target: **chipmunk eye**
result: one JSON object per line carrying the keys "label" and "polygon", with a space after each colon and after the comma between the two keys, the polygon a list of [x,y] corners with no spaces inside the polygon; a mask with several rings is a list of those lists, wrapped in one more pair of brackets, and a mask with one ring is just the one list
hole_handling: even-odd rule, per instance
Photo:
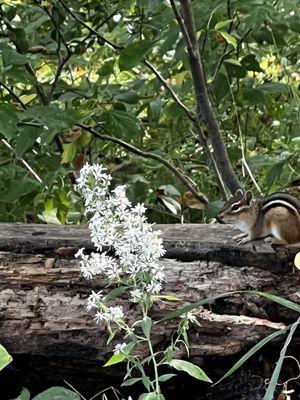
{"label": "chipmunk eye", "polygon": [[235,203],[235,205],[234,203],[231,207],[231,211],[232,209],[234,211],[239,209],[240,205]]}

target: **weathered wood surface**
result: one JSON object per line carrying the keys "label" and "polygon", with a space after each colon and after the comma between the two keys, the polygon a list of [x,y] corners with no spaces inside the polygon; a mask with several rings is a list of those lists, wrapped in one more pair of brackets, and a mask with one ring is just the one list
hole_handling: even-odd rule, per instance
{"label": "weathered wood surface", "polygon": [[[91,249],[87,229],[68,226],[0,224],[0,342],[14,354],[26,354],[52,357],[61,356],[90,361],[97,359],[105,360],[112,348],[106,346],[106,337],[103,326],[96,325],[85,309],[85,300],[91,290],[103,289],[105,284],[101,279],[88,281],[79,275],[78,261],[72,256],[77,249],[84,246]],[[232,231],[230,227],[219,225],[169,225],[158,227],[163,233],[167,256],[161,262],[166,271],[165,292],[170,292],[182,299],[180,303],[159,302],[154,308],[153,317],[158,320],[174,307],[229,291],[255,289],[267,291],[284,296],[299,303],[300,273],[293,270],[292,263],[293,255],[284,251],[277,253],[267,243],[259,242],[239,247],[231,241]],[[255,343],[261,338],[282,326],[281,322],[286,323],[297,319],[295,313],[254,296],[231,296],[213,304],[208,308],[198,311],[202,327],[191,330],[191,357],[222,356],[235,354]],[[154,340],[157,349],[161,348],[168,340],[175,323],[156,324]],[[128,304],[125,297],[123,303],[128,319],[138,318],[133,306]],[[295,344],[300,340],[296,335]]]}

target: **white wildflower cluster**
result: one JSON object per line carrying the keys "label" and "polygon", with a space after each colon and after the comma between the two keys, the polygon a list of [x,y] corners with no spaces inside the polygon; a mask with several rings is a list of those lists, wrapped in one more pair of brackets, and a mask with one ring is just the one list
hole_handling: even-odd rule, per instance
{"label": "white wildflower cluster", "polygon": [[[147,223],[145,215],[146,210],[143,204],[132,205],[126,196],[125,186],[118,186],[109,192],[111,177],[105,168],[97,164],[91,165],[86,164],[82,169],[80,177],[77,181],[76,189],[84,196],[85,213],[92,213],[89,223],[89,227],[91,234],[91,240],[99,253],[84,254],[84,249],[79,250],[76,256],[81,259],[81,272],[85,278],[90,279],[98,275],[105,276],[110,284],[125,284],[131,287],[130,298],[132,302],[141,302],[149,295],[159,293],[162,289],[162,284],[164,280],[164,272],[158,260],[165,252],[162,245],[162,240],[159,236],[160,232],[154,232],[151,225]],[[94,319],[98,322],[103,320],[108,322],[123,317],[123,310],[119,309],[120,313],[115,313],[114,306],[105,310],[101,309],[96,314]],[[97,306],[102,299],[101,294],[94,293],[89,297],[88,304],[89,310]]]}

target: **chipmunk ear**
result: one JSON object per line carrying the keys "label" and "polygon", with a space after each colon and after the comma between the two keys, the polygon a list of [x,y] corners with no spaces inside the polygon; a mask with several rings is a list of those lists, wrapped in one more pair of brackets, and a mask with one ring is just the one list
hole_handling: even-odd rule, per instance
{"label": "chipmunk ear", "polygon": [[251,191],[246,191],[246,192],[244,196],[244,200],[245,199],[247,205],[250,205],[252,201],[253,197],[253,195]]}
{"label": "chipmunk ear", "polygon": [[243,191],[241,189],[237,189],[239,190],[236,190],[235,195],[237,197],[243,197]]}

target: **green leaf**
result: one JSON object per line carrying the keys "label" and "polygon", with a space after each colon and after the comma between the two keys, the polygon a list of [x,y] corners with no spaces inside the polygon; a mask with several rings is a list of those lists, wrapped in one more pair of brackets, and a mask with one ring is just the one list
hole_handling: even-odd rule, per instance
{"label": "green leaf", "polygon": [[126,357],[125,355],[120,353],[121,354],[115,354],[112,356],[110,358],[103,367],[106,367],[117,364],[124,361]]}
{"label": "green leaf", "polygon": [[287,332],[291,327],[291,324],[290,326],[275,332],[269,335],[260,341],[254,346],[239,360],[234,364],[232,368],[231,368],[223,375],[221,379],[214,383],[214,385],[218,384],[233,373],[238,369],[253,355],[265,345],[273,339]]}
{"label": "green leaf", "polygon": [[159,122],[161,111],[163,104],[162,100],[158,99],[160,100],[155,100],[151,101],[149,105],[150,111],[150,116],[151,120],[157,123]]}
{"label": "green leaf", "polygon": [[214,218],[217,217],[220,211],[224,204],[225,203],[221,200],[216,200],[218,201],[214,201],[207,204],[204,208],[205,217],[208,219]]}
{"label": "green leaf", "polygon": [[263,71],[260,66],[260,64],[257,60],[255,55],[253,54],[247,54],[241,61],[242,66],[249,71],[261,72]]}
{"label": "green leaf", "polygon": [[128,70],[129,70],[136,65],[143,59],[153,46],[155,44],[151,41],[145,40],[140,40],[132,43],[123,50],[121,51],[119,59],[119,66],[121,71]]}
{"label": "green leaf", "polygon": [[172,185],[168,184],[169,185],[163,185],[159,186],[158,190],[163,190],[166,195],[173,196],[179,196],[181,195],[179,191]]}
{"label": "green leaf", "polygon": [[283,171],[283,168],[285,164],[286,160],[285,160],[277,163],[272,166],[267,173],[267,174],[265,178],[266,184],[268,188],[272,187],[275,183],[276,184],[279,179],[280,178]]}
{"label": "green leaf", "polygon": [[2,59],[4,67],[11,65],[23,65],[28,63],[28,59],[22,54],[21,54],[14,50],[5,48],[3,49],[2,50]]}
{"label": "green leaf", "polygon": [[28,43],[25,30],[21,28],[11,28],[13,29],[9,29],[8,34],[9,37],[15,45],[18,51],[22,53],[26,53],[28,50]]}
{"label": "green leaf", "polygon": [[266,298],[283,306],[290,309],[300,313],[300,305],[289,300],[276,295],[271,294],[267,292],[255,291],[247,291],[247,293],[257,295]]}
{"label": "green leaf", "polygon": [[177,376],[176,374],[170,373],[169,374],[165,374],[160,376],[158,380],[161,382],[164,382],[172,378],[173,377]]}
{"label": "green leaf", "polygon": [[233,21],[233,19],[228,19],[217,23],[214,28],[216,30],[218,30],[222,28],[227,25]]}
{"label": "green leaf", "polygon": [[41,127],[29,126],[26,126],[26,125],[19,128],[19,134],[16,139],[16,147],[15,149],[18,155],[21,155],[34,145],[34,142],[35,144],[37,138],[41,135],[42,129]]}
{"label": "green leaf", "polygon": [[265,104],[265,95],[263,91],[258,89],[253,88],[249,89],[245,88],[242,92],[243,94],[243,98],[248,101],[252,104]]}
{"label": "green leaf", "polygon": [[128,290],[128,286],[122,286],[115,288],[108,292],[104,299],[104,301],[107,301],[112,300],[121,295]]}
{"label": "green leaf", "polygon": [[219,31],[219,32],[223,37],[226,41],[227,43],[231,44],[235,48],[237,47],[237,43],[236,38],[232,35],[224,31]]}
{"label": "green leaf", "polygon": [[128,90],[128,91],[121,93],[116,96],[116,99],[122,102],[130,104],[134,104],[138,103],[138,99],[139,99],[137,92],[132,90]]}
{"label": "green leaf", "polygon": [[280,353],[280,356],[272,375],[271,379],[268,385],[267,390],[263,399],[264,400],[273,400],[277,384],[282,366],[285,356],[287,348],[291,341],[294,333],[296,329],[300,323],[300,316],[297,321],[291,326],[289,334]]}
{"label": "green leaf", "polygon": [[210,379],[201,368],[194,364],[185,360],[173,359],[168,364],[172,367],[180,371],[184,371],[185,372],[191,376],[199,380],[212,383]]}
{"label": "green leaf", "polygon": [[32,400],[80,400],[80,396],[76,393],[68,389],[61,387],[51,387],[51,388],[45,391],[44,391],[33,398]]}
{"label": "green leaf", "polygon": [[177,215],[181,210],[181,205],[174,199],[170,197],[164,196],[159,196],[160,200],[162,201],[164,205],[172,214]]}
{"label": "green leaf", "polygon": [[152,319],[147,316],[145,316],[141,322],[141,326],[144,334],[147,339],[150,340],[151,331],[152,323]]}
{"label": "green leaf", "polygon": [[226,63],[232,64],[240,67],[242,66],[240,62],[238,60],[230,58],[227,58],[223,61]]}
{"label": "green leaf", "polygon": [[259,89],[264,91],[269,94],[288,94],[289,92],[289,86],[290,85],[279,82],[269,82],[258,86]]}
{"label": "green leaf", "polygon": [[23,388],[20,394],[15,400],[30,400],[30,392],[27,390],[29,389]]}
{"label": "green leaf", "polygon": [[63,150],[61,163],[67,163],[73,160],[75,157],[77,153],[77,146],[76,142],[72,142],[72,143],[63,144]]}
{"label": "green leaf", "polygon": [[160,299],[164,299],[170,301],[180,301],[184,300],[180,298],[175,296],[172,294],[166,294],[162,295],[152,295],[151,298],[155,301]]}
{"label": "green leaf", "polygon": [[138,400],[165,400],[165,397],[161,394],[157,395],[156,392],[153,392],[149,393],[143,394],[139,396]]}
{"label": "green leaf", "polygon": [[132,379],[128,379],[121,384],[122,387],[125,387],[130,386],[136,383],[137,382],[142,380],[142,378],[130,378]]}
{"label": "green leaf", "polygon": [[176,318],[188,312],[205,304],[209,304],[213,302],[218,299],[241,293],[240,291],[236,291],[232,292],[229,292],[221,294],[206,298],[183,307],[173,311],[167,314],[165,317],[158,321],[159,322],[164,322],[168,320]]}
{"label": "green leaf", "polygon": [[6,367],[12,361],[12,357],[2,345],[0,345],[0,371]]}
{"label": "green leaf", "polygon": [[9,107],[1,106],[0,113],[0,132],[5,138],[9,140],[15,137],[17,133],[17,129],[18,115],[16,111],[11,107]]}
{"label": "green leaf", "polygon": [[120,137],[131,138],[138,134],[140,129],[139,128],[139,122],[135,116],[125,111],[121,110],[117,110],[113,109],[113,110],[106,111],[101,114],[102,119],[107,125],[107,130],[113,135]]}

